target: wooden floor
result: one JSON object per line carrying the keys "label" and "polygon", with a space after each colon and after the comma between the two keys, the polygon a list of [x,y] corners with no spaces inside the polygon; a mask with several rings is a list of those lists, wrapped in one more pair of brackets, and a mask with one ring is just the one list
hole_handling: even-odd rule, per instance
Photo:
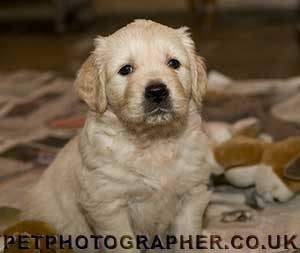
{"label": "wooden floor", "polygon": [[219,13],[209,25],[204,25],[203,17],[185,12],[181,13],[166,13],[146,15],[106,16],[100,17],[84,27],[72,26],[66,34],[58,35],[52,31],[51,22],[43,21],[32,21],[15,23],[7,22],[0,26],[0,70],[32,69],[45,70],[54,70],[73,76],[92,48],[92,41],[98,34],[107,35],[134,19],[143,17],[150,18],[168,25],[176,27],[186,25],[190,27],[199,52],[206,60],[209,70],[215,69],[236,78],[262,78],[289,77],[299,74],[300,66],[300,52],[296,34],[296,13],[287,11],[283,12],[270,11],[260,12],[236,12],[230,13]]}

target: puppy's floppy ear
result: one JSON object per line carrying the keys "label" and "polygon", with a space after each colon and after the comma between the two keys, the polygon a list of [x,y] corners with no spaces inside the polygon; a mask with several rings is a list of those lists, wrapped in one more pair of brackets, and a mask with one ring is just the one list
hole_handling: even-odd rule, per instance
{"label": "puppy's floppy ear", "polygon": [[107,103],[105,91],[105,84],[103,78],[101,77],[101,73],[100,69],[96,66],[96,62],[94,53],[89,56],[89,57],[84,63],[78,73],[74,86],[77,93],[82,100],[86,102],[90,109],[90,110],[94,111],[98,113],[103,113],[106,109]]}
{"label": "puppy's floppy ear", "polygon": [[183,43],[187,50],[189,55],[189,59],[191,63],[191,72],[193,76],[192,85],[192,97],[197,106],[200,107],[201,105],[202,99],[206,92],[207,86],[207,79],[206,68],[204,62],[202,58],[196,54],[195,49],[195,45],[193,41],[189,32],[189,28],[187,27],[182,27],[176,30],[179,34]]}
{"label": "puppy's floppy ear", "polygon": [[195,64],[194,71],[194,79],[192,85],[192,97],[197,106],[201,106],[202,100],[205,95],[207,88],[207,79],[206,68],[204,63],[201,57],[195,54],[194,57],[195,58],[194,61],[195,61],[194,66]]}

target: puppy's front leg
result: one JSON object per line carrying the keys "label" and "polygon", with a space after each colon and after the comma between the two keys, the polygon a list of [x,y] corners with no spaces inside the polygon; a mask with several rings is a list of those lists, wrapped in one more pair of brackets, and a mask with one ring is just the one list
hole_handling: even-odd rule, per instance
{"label": "puppy's front leg", "polygon": [[112,248],[110,249],[102,243],[102,247],[104,252],[111,253],[124,253],[122,252],[131,253],[140,253],[141,251],[136,248],[136,239],[131,227],[130,221],[127,212],[126,208],[115,210],[112,212],[102,212],[97,213],[96,211],[92,216],[93,221],[93,229],[97,235],[107,236],[111,236],[115,239],[108,240],[106,245],[113,246],[113,241],[117,241],[117,247]]}
{"label": "puppy's front leg", "polygon": [[[174,226],[174,231],[179,241],[181,236],[186,242],[181,245],[180,243],[177,243],[175,247],[175,253],[184,253],[199,252],[199,250],[195,249],[196,243],[196,236],[201,235],[201,231],[203,218],[204,213],[209,201],[210,197],[210,192],[208,192],[207,187],[202,185],[193,189],[188,193],[184,196],[181,209],[176,218]],[[191,238],[190,242],[187,241]]]}

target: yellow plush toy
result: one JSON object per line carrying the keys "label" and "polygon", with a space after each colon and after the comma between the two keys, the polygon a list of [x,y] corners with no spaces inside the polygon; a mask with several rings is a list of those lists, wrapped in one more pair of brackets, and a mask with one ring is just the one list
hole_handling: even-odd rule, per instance
{"label": "yellow plush toy", "polygon": [[[265,138],[265,135],[260,135],[258,122],[252,119],[244,121],[235,125],[227,134],[224,134],[225,130],[224,126],[218,128],[216,132],[223,133],[222,136],[228,136],[219,142],[214,138],[213,154],[212,165],[221,168],[228,182],[237,187],[248,187],[254,185],[256,190],[257,199],[267,202],[283,202],[288,200],[294,196],[297,192],[300,192],[300,136],[293,137],[274,143],[269,138]],[[220,134],[214,133],[214,136],[220,136]]]}
{"label": "yellow plush toy", "polygon": [[[5,229],[2,233],[2,240],[6,236],[11,239],[12,236],[16,238],[14,241],[7,240],[6,242],[3,241],[2,249],[1,253],[64,253],[71,253],[75,252],[71,249],[60,249],[58,243],[51,244],[49,248],[46,244],[45,236],[51,236],[53,237],[57,235],[56,230],[50,225],[44,222],[31,220],[32,221],[21,221]],[[44,236],[40,240],[39,247],[36,247],[36,240],[33,239],[32,236]],[[28,240],[22,242],[18,241],[18,236],[23,235],[28,236]],[[22,248],[19,246],[22,245]]]}

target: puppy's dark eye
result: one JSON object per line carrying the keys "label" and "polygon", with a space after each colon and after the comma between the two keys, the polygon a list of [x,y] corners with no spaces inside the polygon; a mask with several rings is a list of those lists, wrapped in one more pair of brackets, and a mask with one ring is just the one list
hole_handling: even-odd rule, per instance
{"label": "puppy's dark eye", "polygon": [[118,72],[119,74],[125,76],[133,72],[133,66],[132,66],[128,64],[126,65],[124,65]]}
{"label": "puppy's dark eye", "polygon": [[180,62],[176,59],[170,59],[168,63],[168,66],[174,69],[178,69],[181,65]]}

